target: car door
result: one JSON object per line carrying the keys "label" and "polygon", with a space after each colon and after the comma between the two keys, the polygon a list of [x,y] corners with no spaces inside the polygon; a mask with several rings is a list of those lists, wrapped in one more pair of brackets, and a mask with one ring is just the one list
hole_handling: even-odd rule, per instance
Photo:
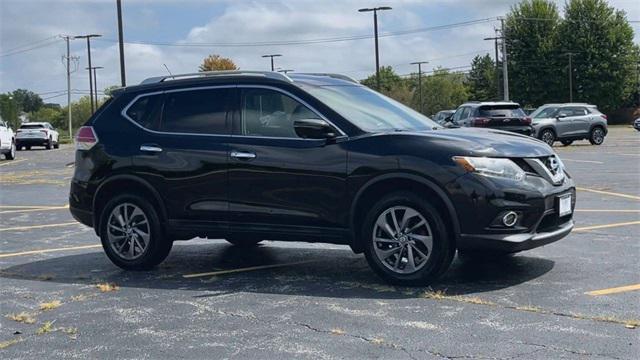
{"label": "car door", "polygon": [[149,182],[161,195],[165,204],[169,219],[175,228],[188,227],[223,233],[227,228],[228,216],[228,176],[227,169],[228,141],[231,131],[230,109],[235,97],[235,85],[225,86],[172,90],[141,97],[134,101],[125,111],[130,118],[146,131],[141,131],[137,139],[137,153],[133,160],[137,174]]}
{"label": "car door", "polygon": [[584,135],[588,133],[590,129],[590,120],[591,116],[588,110],[584,107],[572,107],[573,114],[571,128],[572,126],[572,131],[574,135]]}
{"label": "car door", "polygon": [[254,230],[287,234],[306,233],[328,233],[347,225],[342,215],[346,206],[346,168],[347,152],[339,142],[329,142],[325,139],[303,139],[297,136],[293,124],[294,120],[322,118],[320,114],[295,95],[278,88],[255,85],[240,85],[239,90],[239,105],[234,120],[234,133],[230,147],[229,180],[229,195],[231,230],[237,232]]}
{"label": "car door", "polygon": [[565,107],[558,110],[555,115],[556,122],[555,129],[556,133],[556,137],[561,138],[566,137],[570,137],[573,135],[572,120],[573,111],[569,107]]}
{"label": "car door", "polygon": [[469,107],[463,106],[456,110],[456,111],[453,117],[454,123],[459,126],[469,126],[468,123]]}
{"label": "car door", "polygon": [[4,121],[0,120],[0,147],[5,148],[7,148],[7,144],[11,144],[11,135],[7,125]]}

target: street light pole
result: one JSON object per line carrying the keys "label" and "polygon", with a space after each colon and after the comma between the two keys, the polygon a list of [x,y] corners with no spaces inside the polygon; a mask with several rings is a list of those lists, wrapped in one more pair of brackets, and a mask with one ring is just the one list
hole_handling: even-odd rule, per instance
{"label": "street light pole", "polygon": [[94,92],[96,108],[98,107],[98,98],[97,81],[97,77],[96,70],[100,69],[104,69],[103,68],[102,66],[95,66],[97,67],[87,68],[86,69],[93,72],[93,76]]}
{"label": "street light pole", "polygon": [[117,9],[118,27],[119,49],[120,61],[121,83],[121,87],[125,87],[126,85],[125,66],[124,53],[123,30],[122,17],[122,11],[121,0],[117,0]]}
{"label": "street light pole", "polygon": [[576,53],[568,52],[562,55],[568,56],[568,67],[569,87],[569,102],[573,102],[573,84],[572,63],[572,59],[573,55],[576,55]]}
{"label": "street light pole", "polygon": [[412,65],[418,65],[418,86],[419,92],[420,112],[423,113],[423,103],[422,90],[421,79],[422,75],[421,66],[422,64],[426,64],[429,62],[425,61],[420,61],[416,62],[409,63]]}
{"label": "street light pole", "polygon": [[[74,38],[78,39],[81,38],[86,38],[87,42],[88,62],[88,68],[90,69],[91,67],[91,60],[90,39],[93,37],[101,37],[101,35],[97,34],[91,34],[87,35],[75,36]],[[93,82],[91,72],[89,69],[89,78],[90,88],[89,86],[90,91],[91,113],[93,114],[95,111],[95,106],[93,100]]]}
{"label": "street light pole", "polygon": [[498,51],[498,40],[503,38],[501,37],[495,36],[497,37],[490,37],[482,39],[484,40],[494,40],[495,58],[496,90],[496,99],[500,99],[500,90],[499,77],[500,79],[499,71],[498,62],[499,64]]}
{"label": "street light pole", "polygon": [[374,16],[374,27],[375,49],[376,76],[376,85],[377,89],[376,90],[380,91],[381,87],[380,81],[379,66],[379,57],[378,34],[378,30],[377,11],[391,10],[393,8],[386,6],[381,7],[371,8],[362,8],[357,11],[362,12],[373,12]]}
{"label": "street light pole", "polygon": [[70,64],[70,36],[64,36],[66,43],[66,64],[67,86],[67,111],[69,138],[73,139],[72,125],[71,102],[71,84],[70,77],[71,73]]}
{"label": "street light pole", "polygon": [[503,59],[502,69],[503,71],[503,97],[504,101],[509,101],[509,92],[508,73],[506,40],[505,29],[504,18],[500,18],[501,24],[502,45]]}
{"label": "street light pole", "polygon": [[274,57],[280,57],[283,55],[279,54],[269,54],[265,55],[262,55],[263,58],[265,58],[269,57],[270,59],[271,67],[271,71],[275,71],[274,62]]}

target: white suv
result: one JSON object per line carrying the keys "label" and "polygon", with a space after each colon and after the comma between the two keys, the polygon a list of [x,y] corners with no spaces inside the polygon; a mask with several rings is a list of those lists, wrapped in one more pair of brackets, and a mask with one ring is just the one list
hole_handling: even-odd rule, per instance
{"label": "white suv", "polygon": [[59,134],[49,122],[32,122],[28,123],[24,123],[17,131],[16,138],[16,146],[19,151],[25,146],[27,150],[31,150],[31,146],[45,146],[46,149],[57,148],[59,147]]}
{"label": "white suv", "polygon": [[0,154],[4,154],[5,158],[8,160],[13,160],[15,157],[16,146],[14,133],[7,123],[3,121],[0,116]]}

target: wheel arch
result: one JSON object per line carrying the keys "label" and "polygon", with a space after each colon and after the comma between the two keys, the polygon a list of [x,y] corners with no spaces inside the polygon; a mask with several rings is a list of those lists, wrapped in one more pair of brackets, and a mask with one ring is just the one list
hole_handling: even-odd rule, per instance
{"label": "wheel arch", "polygon": [[372,178],[360,188],[354,197],[350,211],[350,219],[349,223],[351,234],[351,239],[350,246],[354,252],[359,253],[363,251],[362,236],[359,235],[361,225],[366,215],[366,209],[374,204],[377,199],[384,195],[400,189],[405,190],[412,191],[422,195],[429,199],[435,199],[429,203],[441,212],[446,225],[453,231],[450,235],[452,240],[451,245],[455,248],[460,230],[459,222],[455,208],[451,200],[447,195],[445,191],[434,182],[424,177],[408,173],[389,173]]}
{"label": "wheel arch", "polygon": [[167,219],[166,209],[160,195],[146,180],[134,175],[119,174],[111,176],[100,184],[95,193],[92,204],[94,229],[97,235],[99,235],[100,223],[102,210],[111,197],[116,195],[126,193],[133,193],[144,197],[149,200],[158,211],[158,213],[161,218],[161,223],[165,223],[163,220]]}
{"label": "wheel arch", "polygon": [[601,127],[604,131],[604,135],[606,136],[608,132],[608,127],[602,123],[598,122],[598,123],[591,124],[590,128],[589,129],[589,137],[594,128]]}
{"label": "wheel arch", "polygon": [[543,132],[547,130],[551,130],[553,133],[555,138],[558,138],[558,134],[554,126],[552,125],[547,125],[540,128],[540,130],[536,133],[538,134],[537,138],[540,139]]}

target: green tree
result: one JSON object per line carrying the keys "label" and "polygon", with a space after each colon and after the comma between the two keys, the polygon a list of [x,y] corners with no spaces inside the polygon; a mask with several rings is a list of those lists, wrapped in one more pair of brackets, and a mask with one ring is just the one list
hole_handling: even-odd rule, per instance
{"label": "green tree", "polygon": [[16,102],[10,93],[6,94],[0,94],[0,115],[4,121],[9,123],[13,130],[16,130],[20,125],[18,115],[19,117],[19,113],[18,106]]}
{"label": "green tree", "polygon": [[377,85],[376,74],[374,73],[364,80],[361,81],[362,84],[380,92],[386,95],[390,95],[396,88],[404,85],[403,78],[396,73],[391,66],[382,66],[379,71],[380,77],[380,81],[381,89],[377,89]]}
{"label": "green tree", "polygon": [[478,55],[472,60],[471,69],[466,80],[469,92],[470,99],[481,101],[485,101],[493,99],[497,99],[496,74],[495,64],[491,57],[487,54],[483,56]]}
{"label": "green tree", "polygon": [[23,89],[18,89],[13,91],[11,95],[17,104],[19,111],[28,113],[31,112],[36,111],[42,107],[44,103],[41,97],[37,94],[31,91]]}
{"label": "green tree", "polygon": [[519,102],[524,106],[536,106],[550,102],[558,102],[558,89],[561,82],[558,66],[558,61],[563,61],[558,50],[558,28],[560,24],[560,18],[557,7],[554,2],[547,0],[525,0],[514,6],[506,17],[505,32],[508,60],[510,98]]}
{"label": "green tree", "polygon": [[[445,69],[436,69],[432,75],[424,76],[422,80],[424,109],[425,114],[434,114],[438,111],[457,108],[462,103],[469,100],[469,92],[465,83],[465,75],[461,73],[452,73]],[[414,100],[415,108],[419,108],[418,95],[417,90],[414,93]]]}
{"label": "green tree", "polygon": [[62,129],[67,128],[65,121],[65,114],[58,105],[58,108],[52,107],[43,107],[38,110],[34,112],[30,113],[29,117],[30,121],[37,122],[47,122],[51,123],[54,127],[58,129]]}
{"label": "green tree", "polygon": [[[570,0],[565,6],[565,19],[559,27],[559,49],[565,52],[572,52],[577,54],[573,57],[573,71],[574,101],[590,102],[598,105],[603,112],[609,112],[615,110],[631,97],[636,79],[635,66],[640,59],[638,55],[638,46],[633,43],[634,32],[623,11],[617,11],[604,0]],[[561,88],[566,95],[561,99],[567,99],[569,90],[568,65],[564,69]],[[568,62],[565,56],[562,61]]]}

